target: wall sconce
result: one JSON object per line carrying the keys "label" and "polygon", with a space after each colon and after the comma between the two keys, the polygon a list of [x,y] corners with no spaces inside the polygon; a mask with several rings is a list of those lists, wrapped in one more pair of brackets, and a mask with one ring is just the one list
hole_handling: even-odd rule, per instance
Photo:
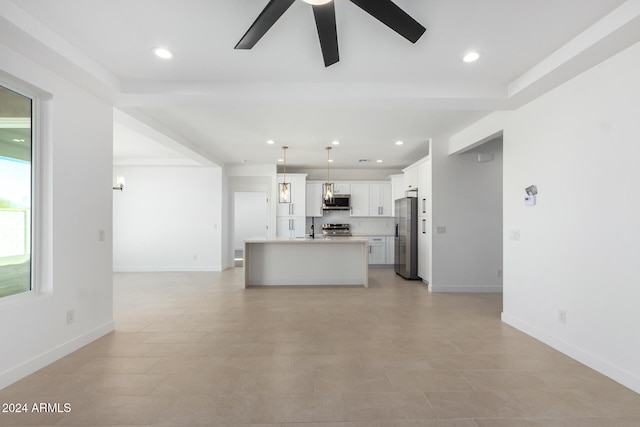
{"label": "wall sconce", "polygon": [[123,191],[125,184],[125,179],[123,176],[119,175],[116,178],[116,186],[112,188],[114,189],[112,190],[118,190]]}

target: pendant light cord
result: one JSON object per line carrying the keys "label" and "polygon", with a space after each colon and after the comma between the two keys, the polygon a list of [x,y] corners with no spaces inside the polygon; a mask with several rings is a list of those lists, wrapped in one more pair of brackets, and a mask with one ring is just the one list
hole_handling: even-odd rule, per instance
{"label": "pendant light cord", "polygon": [[283,181],[285,184],[286,186],[286,152],[288,148],[287,146],[283,146],[284,155],[283,158],[284,165],[283,170]]}
{"label": "pendant light cord", "polygon": [[330,153],[331,147],[326,147],[327,153],[327,184],[331,183],[330,182]]}

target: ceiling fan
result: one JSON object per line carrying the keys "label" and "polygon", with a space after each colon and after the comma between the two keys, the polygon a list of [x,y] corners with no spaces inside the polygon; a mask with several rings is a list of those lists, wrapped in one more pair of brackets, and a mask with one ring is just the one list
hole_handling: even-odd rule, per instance
{"label": "ceiling fan", "polygon": [[[349,0],[375,18],[389,27],[408,40],[414,43],[423,35],[426,29],[394,3],[390,0]],[[324,61],[326,67],[339,62],[339,57],[334,0],[302,0],[312,5],[312,6]],[[237,44],[234,49],[251,49],[267,32],[283,14],[296,0],[270,0],[257,18]]]}

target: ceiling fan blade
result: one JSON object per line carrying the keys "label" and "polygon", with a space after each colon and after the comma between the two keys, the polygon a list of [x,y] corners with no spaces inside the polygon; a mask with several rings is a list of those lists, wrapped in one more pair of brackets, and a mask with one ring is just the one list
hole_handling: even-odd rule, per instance
{"label": "ceiling fan blade", "polygon": [[339,61],[339,55],[337,35],[335,8],[333,1],[322,5],[314,5],[313,9],[317,30],[325,65],[327,67]]}
{"label": "ceiling fan blade", "polygon": [[414,43],[423,35],[426,30],[423,26],[405,12],[390,0],[349,0],[408,40]]}
{"label": "ceiling fan blade", "polygon": [[270,0],[260,14],[235,47],[235,49],[251,49],[266,33],[275,23],[289,7],[293,4],[295,0]]}

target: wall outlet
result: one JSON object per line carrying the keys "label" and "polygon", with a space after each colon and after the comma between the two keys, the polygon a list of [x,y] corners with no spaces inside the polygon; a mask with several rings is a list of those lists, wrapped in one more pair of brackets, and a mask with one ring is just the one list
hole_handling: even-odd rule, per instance
{"label": "wall outlet", "polygon": [[75,314],[74,310],[68,310],[66,314],[66,320],[67,324],[71,324],[75,322]]}
{"label": "wall outlet", "polygon": [[437,226],[436,229],[436,233],[439,234],[446,234],[447,230],[446,226]]}
{"label": "wall outlet", "polygon": [[502,269],[497,269],[496,272],[496,277],[501,278],[503,274],[503,273]]}
{"label": "wall outlet", "polygon": [[558,321],[562,324],[566,324],[567,319],[566,318],[566,310],[560,309],[558,311]]}
{"label": "wall outlet", "polygon": [[98,232],[98,241],[100,242],[104,242],[106,237],[106,233],[105,230],[101,229],[99,229]]}
{"label": "wall outlet", "polygon": [[520,230],[510,230],[509,233],[509,238],[510,240],[519,241],[520,239]]}
{"label": "wall outlet", "polygon": [[193,255],[193,259],[195,262],[198,258],[198,255],[196,254]]}

